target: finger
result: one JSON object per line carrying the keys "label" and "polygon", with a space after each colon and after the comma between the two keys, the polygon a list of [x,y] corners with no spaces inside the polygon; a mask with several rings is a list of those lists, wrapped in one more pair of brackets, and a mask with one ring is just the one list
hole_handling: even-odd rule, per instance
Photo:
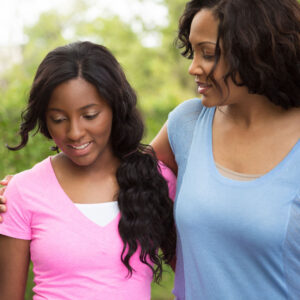
{"label": "finger", "polygon": [[0,213],[6,212],[6,205],[0,204]]}
{"label": "finger", "polygon": [[[0,196],[1,198],[4,193],[6,188],[4,187],[2,188],[0,188]],[[0,201],[1,203],[1,199]]]}
{"label": "finger", "polygon": [[3,185],[7,185],[10,180],[12,179],[13,175],[6,175],[4,179],[0,180],[0,184]]}
{"label": "finger", "polygon": [[0,196],[0,204],[5,204],[6,202],[6,198],[4,196]]}
{"label": "finger", "polygon": [[3,220],[1,214],[0,217],[0,222],[1,224]]}
{"label": "finger", "polygon": [[4,179],[3,179],[1,180],[0,181],[0,185],[7,185],[8,184],[8,180]]}

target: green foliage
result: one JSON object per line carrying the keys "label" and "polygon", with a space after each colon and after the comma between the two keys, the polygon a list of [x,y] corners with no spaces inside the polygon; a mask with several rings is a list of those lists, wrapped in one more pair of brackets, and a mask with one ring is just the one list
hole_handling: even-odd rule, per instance
{"label": "green foliage", "polygon": [[152,288],[151,299],[154,300],[173,300],[174,296],[172,294],[174,278],[174,273],[170,267],[166,266],[165,265],[165,270],[163,274],[163,278],[162,282],[158,285],[159,284],[152,284]]}
{"label": "green foliage", "polygon": [[[102,16],[91,21],[81,17],[88,8],[86,1],[78,0],[70,15],[61,15],[54,11],[43,13],[36,24],[24,29],[29,41],[22,48],[22,61],[9,69],[0,77],[0,124],[1,128],[0,143],[0,178],[7,174],[12,174],[31,167],[37,162],[51,154],[50,147],[54,144],[39,134],[31,137],[27,146],[19,151],[10,151],[5,147],[6,143],[12,146],[17,145],[20,141],[18,134],[21,113],[25,106],[33,78],[38,65],[48,52],[58,46],[77,40],[90,40],[104,45],[109,48],[121,64],[130,82],[137,92],[139,99],[139,106],[142,111],[147,128],[144,142],[149,143],[166,120],[168,113],[178,104],[185,99],[193,97],[193,82],[187,73],[188,63],[185,59],[181,58],[179,51],[174,46],[179,15],[183,9],[185,1],[181,0],[157,0],[167,7],[169,12],[167,27],[148,26],[137,16],[135,21],[140,23],[142,31],[137,33],[133,30],[131,25],[124,22],[118,16],[110,15],[106,18]],[[160,286],[153,285],[153,299],[160,300],[172,299],[173,272],[168,269]],[[145,47],[141,41],[143,34],[156,34],[161,36],[161,44],[151,48]],[[26,299],[32,299],[32,265],[31,267],[29,277]],[[73,32],[72,38],[66,38],[65,31]]]}
{"label": "green foliage", "polygon": [[[140,22],[147,34],[158,33],[162,38],[161,45],[150,48],[145,47],[141,42],[142,32],[136,33],[129,24],[125,23],[117,16],[109,16],[109,18],[98,17],[91,22],[79,17],[88,8],[84,1],[77,1],[71,15],[59,15],[54,10],[42,14],[35,26],[24,28],[29,41],[22,48],[22,62],[14,66],[1,76],[0,83],[1,90],[0,95],[2,105],[0,109],[0,123],[2,131],[0,139],[0,155],[5,158],[0,161],[0,176],[10,173],[15,173],[25,168],[29,168],[35,163],[50,153],[49,148],[51,144],[38,134],[30,140],[28,147],[16,152],[10,152],[5,148],[5,144],[14,145],[18,144],[19,140],[17,133],[20,122],[20,114],[25,105],[36,68],[46,54],[55,47],[77,40],[89,40],[103,44],[109,48],[117,58],[123,67],[129,80],[139,96],[139,106],[143,113],[146,125],[145,142],[150,142],[167,118],[168,112],[180,102],[185,99],[192,97],[192,82],[187,74],[188,61],[181,58],[179,52],[174,46],[178,18],[185,2],[181,0],[166,0],[161,3],[166,5],[169,11],[169,25],[163,28],[153,26],[149,29],[138,16],[136,21]],[[67,28],[75,34],[71,40],[67,40],[63,35]]]}

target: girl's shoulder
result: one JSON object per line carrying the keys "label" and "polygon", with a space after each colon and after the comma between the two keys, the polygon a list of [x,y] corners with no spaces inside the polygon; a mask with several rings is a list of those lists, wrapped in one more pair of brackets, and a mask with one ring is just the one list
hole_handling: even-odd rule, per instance
{"label": "girl's shoulder", "polygon": [[35,187],[39,186],[42,188],[43,185],[47,185],[48,179],[51,174],[52,170],[51,165],[51,161],[50,157],[47,157],[47,158],[40,162],[36,164],[30,169],[28,169],[14,175],[8,186],[13,186],[13,185],[22,187],[22,189]]}

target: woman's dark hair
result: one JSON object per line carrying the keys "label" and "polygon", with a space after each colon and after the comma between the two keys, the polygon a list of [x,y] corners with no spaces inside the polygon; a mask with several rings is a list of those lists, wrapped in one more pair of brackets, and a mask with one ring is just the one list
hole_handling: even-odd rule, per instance
{"label": "woman's dark hair", "polygon": [[[155,281],[159,281],[162,273],[162,261],[170,262],[174,256],[176,242],[173,215],[173,202],[169,199],[167,184],[159,171],[157,159],[150,146],[141,144],[144,128],[141,117],[136,107],[137,99],[136,94],[128,82],[121,67],[115,58],[105,47],[89,42],[76,42],[53,50],[47,55],[38,68],[30,93],[27,109],[23,112],[20,130],[21,141],[19,145],[9,149],[16,150],[23,148],[28,142],[29,133],[36,128],[45,136],[52,139],[47,128],[45,115],[52,92],[59,85],[69,80],[79,77],[94,85],[97,89],[101,98],[105,99],[113,111],[111,142],[114,155],[119,158],[121,162],[116,175],[119,186],[118,200],[121,216],[119,223],[119,232],[124,244],[121,259],[127,268],[130,276],[134,270],[130,265],[130,259],[139,247],[141,251],[140,260],[152,269]],[[158,253],[158,248],[163,249],[163,254]]]}
{"label": "woman's dark hair", "polygon": [[183,48],[182,55],[192,59],[193,53],[189,39],[191,23],[195,15],[202,9],[210,9],[219,22],[215,62],[214,66],[208,77],[216,84],[213,73],[222,53],[229,66],[229,71],[223,76],[226,85],[229,77],[237,86],[246,86],[250,92],[266,96],[273,103],[287,109],[293,107],[300,107],[300,3],[296,0],[192,0],[187,3],[183,14],[180,19],[178,36],[176,41],[179,48]]}

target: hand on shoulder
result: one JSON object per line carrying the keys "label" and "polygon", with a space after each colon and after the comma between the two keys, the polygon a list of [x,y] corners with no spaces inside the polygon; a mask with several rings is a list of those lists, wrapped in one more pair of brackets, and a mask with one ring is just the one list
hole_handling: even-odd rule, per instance
{"label": "hand on shoulder", "polygon": [[12,179],[13,175],[6,175],[5,178],[0,181],[0,185],[4,186],[0,188],[0,222],[2,222],[2,218],[1,214],[5,212],[6,212],[6,207],[5,202],[6,204],[6,199],[3,195],[5,191],[6,187],[11,179]]}

